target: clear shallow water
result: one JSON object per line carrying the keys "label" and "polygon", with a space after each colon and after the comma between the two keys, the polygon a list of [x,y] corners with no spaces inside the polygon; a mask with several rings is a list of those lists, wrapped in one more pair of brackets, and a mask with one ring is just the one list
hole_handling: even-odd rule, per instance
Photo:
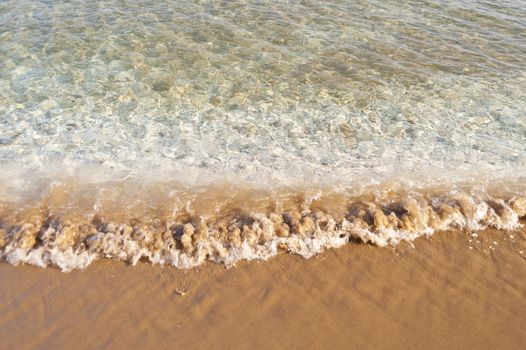
{"label": "clear shallow water", "polygon": [[460,167],[524,168],[526,163],[526,38],[526,6],[521,2],[476,4],[460,2],[305,2],[245,4],[241,2],[200,3],[175,1],[102,2],[60,1],[4,1],[0,6],[0,111],[2,127],[0,157],[3,163],[13,161],[37,168],[65,160],[133,170],[145,162],[162,167],[168,165],[241,172],[252,169],[270,174],[278,170],[300,176],[301,170],[310,169],[322,176],[335,170],[383,172],[393,167],[415,172],[424,165],[455,171]]}
{"label": "clear shallow water", "polygon": [[[107,201],[121,221],[144,218],[143,205],[164,225],[191,221],[195,228],[205,215],[189,205],[219,183],[243,182],[249,188],[265,188],[268,192],[262,201],[275,203],[275,192],[297,197],[296,186],[302,186],[300,203],[340,187],[347,197],[340,205],[345,211],[361,192],[385,193],[385,186],[373,190],[365,185],[394,182],[398,200],[414,189],[441,186],[443,192],[427,197],[430,205],[440,196],[456,203],[448,193],[461,185],[480,190],[497,180],[503,189],[497,197],[512,206],[512,198],[523,196],[526,165],[526,10],[525,2],[403,1],[262,2],[120,1],[91,2],[22,0],[0,2],[0,163],[3,227],[9,239],[14,223],[32,221],[13,217],[25,205],[38,209],[43,219],[33,225],[38,228],[48,219],[76,211],[88,221],[98,214],[106,225],[109,220]],[[219,214],[226,211],[230,219],[239,221],[239,202],[218,195],[209,201]],[[250,215],[284,210],[255,205]],[[369,199],[388,214],[389,201]],[[56,187],[68,193],[49,204]],[[155,187],[162,200],[152,199],[150,188]],[[398,234],[407,228],[397,224],[392,227]],[[126,195],[109,190],[121,186]],[[180,219],[183,208],[191,218]],[[133,180],[134,186],[121,183]]]}

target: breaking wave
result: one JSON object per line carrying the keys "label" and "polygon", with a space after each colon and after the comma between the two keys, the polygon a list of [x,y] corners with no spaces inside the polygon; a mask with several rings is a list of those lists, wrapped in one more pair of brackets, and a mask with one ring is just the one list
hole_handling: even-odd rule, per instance
{"label": "breaking wave", "polygon": [[140,259],[157,264],[167,264],[182,268],[192,268],[210,260],[230,267],[240,260],[268,259],[282,250],[308,258],[328,248],[337,247],[353,242],[369,243],[381,247],[393,245],[445,230],[461,230],[469,232],[490,227],[502,230],[514,230],[521,227],[521,218],[526,217],[526,196],[524,191],[508,191],[497,185],[490,188],[455,184],[452,189],[442,186],[409,189],[390,183],[371,186],[355,191],[344,188],[318,188],[280,187],[264,189],[236,183],[211,184],[200,187],[186,187],[181,184],[156,183],[139,190],[137,182],[126,181],[101,184],[88,184],[53,182],[43,196],[31,200],[24,198],[24,205],[14,200],[1,202],[0,231],[0,255],[2,260],[15,264],[25,263],[43,267],[56,266],[65,271],[85,267],[97,259],[106,258],[122,260],[135,265]]}

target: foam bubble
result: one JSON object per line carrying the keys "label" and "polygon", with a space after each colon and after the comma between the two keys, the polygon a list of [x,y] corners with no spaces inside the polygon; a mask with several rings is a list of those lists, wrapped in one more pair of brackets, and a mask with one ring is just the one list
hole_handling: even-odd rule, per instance
{"label": "foam bubble", "polygon": [[[19,204],[3,203],[0,230],[0,246],[2,259],[12,264],[25,263],[43,267],[50,265],[59,267],[64,271],[85,267],[95,260],[102,258],[121,260],[134,264],[142,259],[158,264],[167,264],[182,268],[190,268],[209,261],[231,266],[240,260],[268,259],[282,250],[308,258],[328,248],[339,247],[351,241],[368,243],[383,247],[452,229],[470,232],[490,227],[502,230],[513,230],[522,226],[520,220],[526,216],[526,197],[524,193],[499,191],[494,193],[474,188],[461,190],[421,189],[415,188],[393,191],[393,185],[375,186],[356,194],[349,191],[322,189],[284,189],[279,192],[263,191],[224,184],[219,189],[213,187],[183,191],[161,184],[166,200],[161,200],[155,192],[147,192],[152,197],[134,197],[134,203],[125,202],[128,197],[121,192],[109,197],[112,207],[103,202],[105,198],[97,198],[98,205],[89,205],[89,200],[82,206],[78,206],[78,196],[67,196],[80,190],[66,185],[58,192],[54,186],[45,197],[22,209]],[[174,199],[174,192],[181,195]]]}

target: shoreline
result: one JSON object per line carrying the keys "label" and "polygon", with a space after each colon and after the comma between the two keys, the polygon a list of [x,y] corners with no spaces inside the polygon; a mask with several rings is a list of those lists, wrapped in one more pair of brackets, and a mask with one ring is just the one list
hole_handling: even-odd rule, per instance
{"label": "shoreline", "polygon": [[267,261],[241,262],[231,269],[208,263],[190,270],[140,263],[133,267],[114,261],[98,261],[85,269],[64,273],[56,269],[0,264],[0,296],[4,302],[0,308],[0,336],[7,348],[69,348],[80,349],[98,347],[125,348],[131,347],[182,348],[267,348],[271,347],[310,348],[330,347],[383,348],[521,348],[526,342],[522,326],[526,320],[526,232],[524,228],[513,233],[486,229],[475,237],[463,232],[442,232],[391,248],[381,248],[365,244],[349,244],[341,248],[328,250],[310,259],[283,253]]}
{"label": "shoreline", "polygon": [[284,250],[308,258],[328,248],[340,247],[351,241],[370,243],[382,247],[393,245],[446,230],[479,231],[483,229],[515,230],[526,216],[526,198],[518,187],[513,193],[502,187],[498,192],[474,188],[463,190],[453,188],[418,189],[414,188],[402,189],[392,184],[365,190],[358,194],[335,190],[287,191],[275,194],[270,190],[252,192],[247,188],[204,188],[201,193],[197,189],[177,195],[176,191],[159,190],[148,194],[151,200],[132,197],[126,198],[130,193],[119,188],[111,195],[105,192],[88,191],[86,195],[95,197],[88,200],[67,186],[53,186],[44,197],[28,203],[0,202],[0,259],[15,265],[26,263],[38,266],[58,266],[64,271],[85,267],[100,258],[110,258],[135,263],[144,258],[153,264],[167,264],[182,268],[191,268],[210,261],[230,266],[242,260],[267,259]]}

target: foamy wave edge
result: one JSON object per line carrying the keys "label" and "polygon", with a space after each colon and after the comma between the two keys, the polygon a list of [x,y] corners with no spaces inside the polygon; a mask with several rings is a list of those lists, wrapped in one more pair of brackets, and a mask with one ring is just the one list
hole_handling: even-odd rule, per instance
{"label": "foamy wave edge", "polygon": [[515,230],[522,227],[520,220],[526,216],[526,198],[515,196],[509,199],[488,197],[480,198],[466,193],[454,191],[445,195],[428,198],[410,198],[382,203],[359,201],[350,202],[344,218],[338,218],[328,213],[306,207],[301,211],[272,212],[265,214],[258,213],[233,217],[215,222],[194,220],[187,222],[169,222],[161,229],[146,224],[136,223],[95,222],[73,223],[59,217],[48,217],[41,224],[23,223],[0,229],[0,259],[14,265],[24,263],[42,267],[55,266],[66,272],[79,268],[84,268],[97,259],[104,258],[126,261],[134,265],[141,259],[157,264],[166,264],[185,269],[197,266],[207,261],[219,263],[229,267],[241,260],[265,260],[275,255],[281,250],[309,258],[325,249],[343,246],[351,241],[369,243],[380,247],[393,246],[403,241],[412,241],[416,238],[451,229],[475,231],[491,227],[501,230]]}
{"label": "foamy wave edge", "polygon": [[514,197],[507,199],[489,197],[482,199],[466,193],[455,192],[427,199],[421,198],[410,198],[384,203],[359,201],[351,202],[344,217],[338,219],[330,214],[305,208],[301,211],[273,212],[269,214],[258,213],[216,222],[169,222],[161,229],[139,223],[92,222],[72,223],[57,217],[48,217],[40,224],[24,223],[0,229],[0,259],[14,265],[23,263],[43,267],[56,266],[65,272],[85,267],[97,259],[106,258],[126,261],[134,265],[142,259],[155,264],[168,265],[188,269],[209,261],[219,263],[229,267],[241,260],[266,260],[282,250],[308,258],[326,249],[339,247],[351,241],[369,243],[382,247],[431,235],[435,232],[453,229],[474,231],[491,227],[501,230],[514,230],[522,227],[520,221],[526,214],[526,198]]}

